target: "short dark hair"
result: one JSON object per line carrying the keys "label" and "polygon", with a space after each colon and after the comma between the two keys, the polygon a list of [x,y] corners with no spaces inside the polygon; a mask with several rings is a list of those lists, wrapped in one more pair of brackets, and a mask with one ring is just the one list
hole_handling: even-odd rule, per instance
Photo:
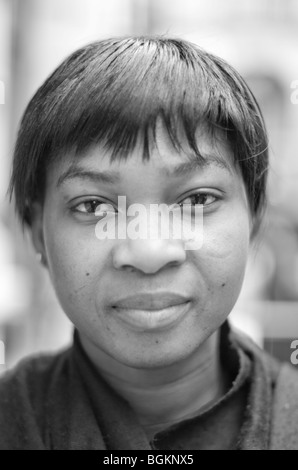
{"label": "short dark hair", "polygon": [[135,145],[139,136],[143,138],[143,159],[150,158],[150,136],[154,136],[157,119],[161,118],[175,147],[181,149],[178,128],[182,126],[191,149],[202,159],[196,143],[196,130],[200,124],[207,124],[209,130],[222,130],[232,147],[235,162],[239,164],[247,192],[252,214],[257,218],[264,206],[268,159],[267,135],[262,115],[253,94],[239,73],[223,60],[184,40],[162,37],[135,37],[113,38],[92,43],[71,54],[52,74],[38,90],[30,102],[22,119],[15,148],[10,186],[10,195],[15,194],[16,209],[23,223],[30,225],[32,202],[43,198],[46,172],[49,164],[62,156],[62,151],[74,149],[77,155],[93,144],[101,142],[107,149],[112,151],[111,159],[126,158]]}

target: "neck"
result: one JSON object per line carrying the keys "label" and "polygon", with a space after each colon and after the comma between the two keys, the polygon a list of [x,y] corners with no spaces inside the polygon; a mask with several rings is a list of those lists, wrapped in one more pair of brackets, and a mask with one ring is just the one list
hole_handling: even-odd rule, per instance
{"label": "neck", "polygon": [[180,420],[194,416],[217,400],[225,391],[225,381],[220,363],[219,350],[219,332],[216,332],[196,351],[189,357],[173,365],[156,369],[139,369],[128,366],[119,362],[101,350],[92,351],[81,341],[89,356],[102,376],[130,405],[137,415],[140,422],[149,431],[157,431]]}

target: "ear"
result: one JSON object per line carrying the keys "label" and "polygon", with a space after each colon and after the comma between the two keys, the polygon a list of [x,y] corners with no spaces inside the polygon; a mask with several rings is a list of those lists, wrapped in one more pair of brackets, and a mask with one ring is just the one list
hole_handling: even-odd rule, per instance
{"label": "ear", "polygon": [[31,232],[32,242],[40,261],[43,266],[47,267],[47,260],[44,240],[43,217],[43,206],[39,203],[35,202],[33,206],[31,213]]}

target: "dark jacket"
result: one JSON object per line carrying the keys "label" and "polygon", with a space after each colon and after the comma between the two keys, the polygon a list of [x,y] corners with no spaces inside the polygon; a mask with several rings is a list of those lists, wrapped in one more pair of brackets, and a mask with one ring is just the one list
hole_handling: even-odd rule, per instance
{"label": "dark jacket", "polygon": [[221,400],[217,407],[179,426],[162,436],[164,440],[150,442],[129,405],[110,388],[94,369],[79,343],[77,333],[75,337],[74,346],[56,355],[25,359],[14,369],[6,373],[0,380],[0,449],[70,449],[146,450],[159,449],[187,449],[189,444],[179,444],[179,434],[185,436],[187,429],[191,429],[190,449],[205,447],[202,441],[195,439],[217,413],[214,422],[221,434],[224,430],[220,428],[219,415],[228,417],[233,402],[230,396],[238,397],[241,389],[244,402],[243,418],[239,431],[239,439],[232,448],[251,450],[278,448],[298,448],[297,438],[298,373],[289,366],[283,367],[260,349],[251,341],[232,332],[226,331],[229,336],[230,349],[247,357],[250,364],[249,373],[235,392],[227,394],[228,398]]}

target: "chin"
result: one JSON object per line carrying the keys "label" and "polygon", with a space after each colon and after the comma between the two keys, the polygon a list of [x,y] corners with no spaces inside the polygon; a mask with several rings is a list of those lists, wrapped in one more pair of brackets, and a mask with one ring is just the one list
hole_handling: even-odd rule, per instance
{"label": "chin", "polygon": [[136,351],[131,353],[127,352],[127,354],[117,355],[118,357],[113,356],[117,361],[122,363],[128,366],[138,369],[145,369],[149,370],[170,367],[180,363],[181,361],[185,360],[192,355],[193,351],[189,349],[186,350],[166,351],[161,350],[155,354],[151,352],[145,353],[143,350],[141,353]]}

